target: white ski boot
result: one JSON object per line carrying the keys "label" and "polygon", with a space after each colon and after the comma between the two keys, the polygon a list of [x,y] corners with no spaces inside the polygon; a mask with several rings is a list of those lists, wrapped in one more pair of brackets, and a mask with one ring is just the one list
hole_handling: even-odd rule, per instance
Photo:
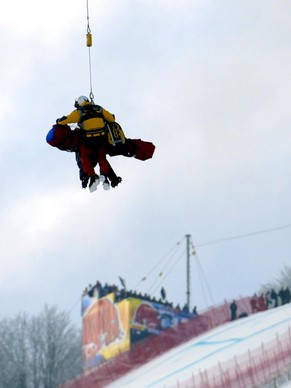
{"label": "white ski boot", "polygon": [[97,190],[97,186],[99,185],[100,181],[99,176],[96,174],[95,174],[90,177],[89,188],[89,190],[91,193]]}

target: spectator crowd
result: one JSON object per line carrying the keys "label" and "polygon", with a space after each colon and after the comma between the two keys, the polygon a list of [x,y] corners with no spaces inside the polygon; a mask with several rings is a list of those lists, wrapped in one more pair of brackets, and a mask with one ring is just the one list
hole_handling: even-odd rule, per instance
{"label": "spectator crowd", "polygon": [[[114,301],[117,302],[127,298],[136,298],[153,303],[157,303],[162,304],[167,307],[186,313],[190,313],[187,303],[181,308],[179,304],[174,307],[172,302],[168,302],[166,299],[166,292],[163,286],[160,291],[161,295],[159,299],[146,293],[144,294],[131,290],[127,290],[123,279],[120,279],[122,286],[121,290],[117,285],[110,285],[106,282],[103,286],[98,279],[94,285],[90,284],[84,290],[82,294],[83,297],[87,295],[91,298],[101,298],[109,294],[114,293]],[[192,313],[197,315],[197,308],[198,307],[194,306]]]}
{"label": "spectator crowd", "polygon": [[[269,309],[274,308],[287,304],[291,302],[291,293],[289,287],[281,287],[279,291],[277,291],[273,288],[265,293],[263,293],[258,296],[256,293],[251,297],[250,302],[251,312],[253,313],[265,311]],[[230,320],[234,320],[238,318],[237,313],[237,305],[234,299],[229,306],[230,314]],[[240,318],[247,316],[247,313],[243,313],[239,315],[239,319]]]}
{"label": "spectator crowd", "polygon": [[291,295],[290,290],[288,287],[281,287],[279,291],[277,291],[273,288],[265,293],[259,296],[255,293],[251,299],[250,302],[251,308],[253,313],[261,311],[264,311],[268,309],[277,307],[286,304],[290,303],[291,299]]}
{"label": "spectator crowd", "polygon": [[[194,305],[193,311],[189,311],[188,305],[186,304],[181,308],[179,304],[176,306],[166,300],[166,292],[163,286],[161,289],[161,297],[158,299],[146,293],[145,294],[135,291],[126,289],[124,280],[120,278],[122,286],[120,289],[117,285],[110,285],[106,282],[103,286],[98,279],[94,285],[89,284],[83,292],[82,297],[87,295],[91,298],[101,298],[112,293],[114,294],[114,301],[117,302],[127,298],[136,298],[153,303],[158,303],[170,308],[187,313],[192,313],[197,315],[197,307]],[[277,291],[273,288],[266,292],[259,295],[255,294],[251,297],[250,302],[251,312],[254,313],[277,307],[291,302],[291,293],[289,287],[282,287]],[[237,306],[234,300],[230,305],[230,319],[233,320],[237,319]],[[241,313],[239,318],[246,316],[246,313]]]}

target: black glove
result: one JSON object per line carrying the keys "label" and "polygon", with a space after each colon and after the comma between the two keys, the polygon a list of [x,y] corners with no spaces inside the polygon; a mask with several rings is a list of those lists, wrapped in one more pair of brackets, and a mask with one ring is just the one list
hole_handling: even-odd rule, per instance
{"label": "black glove", "polygon": [[60,123],[59,122],[64,120],[68,117],[66,116],[62,116],[62,117],[57,119],[56,122],[56,123]]}

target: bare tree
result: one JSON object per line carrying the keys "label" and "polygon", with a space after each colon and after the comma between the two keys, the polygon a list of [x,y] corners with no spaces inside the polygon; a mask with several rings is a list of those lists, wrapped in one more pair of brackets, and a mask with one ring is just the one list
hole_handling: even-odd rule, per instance
{"label": "bare tree", "polygon": [[0,366],[1,370],[0,377],[0,387],[9,386],[14,387],[25,388],[29,388],[27,362],[27,334],[28,330],[27,323],[27,319],[26,315],[19,315],[16,319],[10,320],[3,320],[0,324]]}
{"label": "bare tree", "polygon": [[81,372],[82,368],[81,343],[81,333],[70,323],[70,319],[67,313],[58,312],[55,307],[50,308],[46,306],[39,316],[30,318],[24,314],[12,319],[7,319],[0,321],[0,388],[55,388],[61,383],[74,377]]}
{"label": "bare tree", "polygon": [[280,277],[277,279],[278,283],[279,284],[284,287],[291,287],[291,267],[285,265],[283,269],[280,274]]}
{"label": "bare tree", "polygon": [[272,288],[274,289],[278,289],[282,287],[287,287],[291,290],[291,267],[286,265],[284,265],[283,269],[278,276],[268,283],[262,285],[259,291],[260,293],[264,293],[271,290]]}

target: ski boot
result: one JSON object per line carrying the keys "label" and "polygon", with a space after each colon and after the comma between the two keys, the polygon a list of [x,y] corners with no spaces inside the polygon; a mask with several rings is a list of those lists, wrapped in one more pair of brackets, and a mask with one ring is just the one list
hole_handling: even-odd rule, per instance
{"label": "ski boot", "polygon": [[111,187],[114,188],[120,183],[122,182],[122,178],[121,177],[118,177],[114,178],[111,182]]}
{"label": "ski boot", "polygon": [[81,184],[83,189],[87,188],[88,182],[89,182],[89,178],[87,177],[83,177],[81,180]]}
{"label": "ski boot", "polygon": [[89,186],[89,190],[91,193],[97,190],[97,187],[100,182],[99,177],[97,174],[93,174],[90,178]]}
{"label": "ski boot", "polygon": [[106,175],[102,174],[100,174],[100,183],[101,181],[103,185],[103,189],[107,191],[110,189],[110,184],[108,179]]}

